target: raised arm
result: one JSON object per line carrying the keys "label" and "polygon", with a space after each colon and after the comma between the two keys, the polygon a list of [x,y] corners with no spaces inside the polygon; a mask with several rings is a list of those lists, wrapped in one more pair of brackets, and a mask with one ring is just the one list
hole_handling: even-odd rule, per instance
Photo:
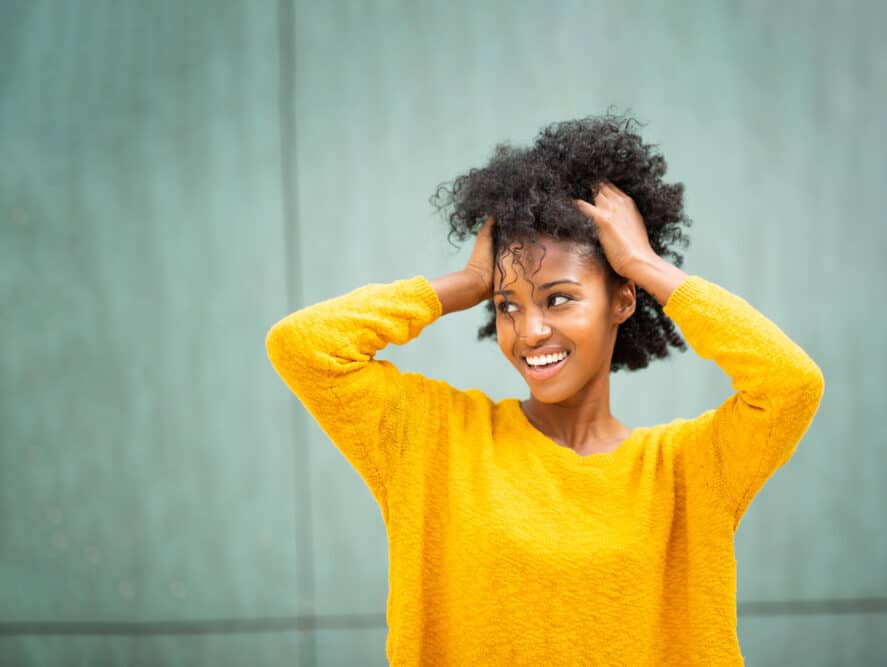
{"label": "raised arm", "polygon": [[380,502],[401,443],[406,404],[423,400],[423,378],[401,374],[391,363],[374,360],[375,353],[390,343],[402,344],[411,339],[440,315],[440,303],[425,278],[418,277],[385,285],[370,284],[344,295],[296,311],[276,323],[267,334],[266,345],[269,358],[276,371],[367,483]]}
{"label": "raised arm", "polygon": [[491,216],[478,233],[472,253],[466,266],[461,270],[433,280],[431,284],[440,301],[443,314],[468,309],[492,297],[493,268],[492,229],[494,222]]}
{"label": "raised arm", "polygon": [[677,323],[689,344],[701,357],[714,360],[731,379],[735,393],[718,407],[689,423],[695,437],[685,455],[689,463],[721,484],[736,527],[751,500],[774,472],[790,458],[817,411],[824,389],[823,375],[813,360],[774,324],[741,298],[716,285],[694,276],[687,279],[671,296],[664,310]]}
{"label": "raised arm", "polygon": [[471,307],[488,297],[493,279],[485,283],[485,259],[489,253],[488,266],[492,265],[489,222],[479,236],[466,269],[429,282],[421,276],[392,283],[367,285],[342,296],[301,309],[278,321],[265,337],[268,356],[274,368],[367,483],[380,502],[403,446],[419,446],[422,433],[435,433],[434,406],[448,389],[444,384],[411,373],[402,374],[391,363],[374,359],[376,353],[390,343],[405,344],[442,314]]}
{"label": "raised arm", "polygon": [[664,312],[677,323],[689,344],[701,357],[714,360],[730,377],[736,393],[716,409],[691,422],[692,443],[685,452],[693,474],[720,486],[736,526],[751,500],[777,468],[791,456],[818,408],[825,384],[820,369],[801,348],[788,338],[781,330],[741,298],[696,276],[690,276],[656,255],[649,246],[643,222],[632,200],[611,184],[603,184],[594,205],[579,200],[576,205],[594,220],[600,231],[601,242],[613,269],[650,293],[664,308]]}

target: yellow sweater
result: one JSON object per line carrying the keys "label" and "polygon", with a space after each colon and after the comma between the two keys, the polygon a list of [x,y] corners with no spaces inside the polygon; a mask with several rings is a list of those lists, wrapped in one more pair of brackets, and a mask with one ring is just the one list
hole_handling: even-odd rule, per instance
{"label": "yellow sweater", "polygon": [[734,533],[752,497],[793,452],[816,412],[825,385],[819,368],[795,343],[742,299],[696,276],[685,279],[664,307],[698,355],[714,360],[732,379],[736,393],[717,408],[692,419],[636,429],[614,452],[583,457],[549,439],[528,422],[514,398],[495,403],[478,390],[460,391],[443,382],[397,370],[390,362],[374,360],[374,353],[389,343],[404,344],[440,315],[442,307],[429,283],[422,276],[385,285],[373,284],[289,315],[269,330],[266,347],[274,367],[365,480],[381,508],[389,540],[388,657],[392,665],[680,665],[742,665],[736,630]]}

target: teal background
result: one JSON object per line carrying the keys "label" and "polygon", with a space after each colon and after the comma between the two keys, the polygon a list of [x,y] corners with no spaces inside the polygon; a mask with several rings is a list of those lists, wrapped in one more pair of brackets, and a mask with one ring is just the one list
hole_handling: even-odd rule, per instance
{"label": "teal background", "polygon": [[[264,334],[273,322],[298,307],[369,282],[453,271],[468,255],[447,245],[444,225],[426,201],[437,184],[486,161],[497,141],[525,144],[548,122],[630,108],[668,159],[670,179],[685,182],[692,241],[684,267],[746,297],[804,347],[824,370],[827,386],[821,410],[795,456],[755,499],[736,536],[740,643],[749,665],[877,665],[887,662],[887,461],[883,436],[887,267],[882,193],[887,179],[887,51],[884,4],[864,1],[710,2],[407,2],[0,0],[0,665],[384,665],[387,547],[379,510],[361,481],[281,383],[265,358]],[[402,366],[501,397],[526,393],[493,344],[474,342],[480,311],[447,316],[408,346],[385,354]],[[613,412],[635,426],[695,415],[727,397],[730,383],[717,368],[690,353],[637,374],[613,378]]]}

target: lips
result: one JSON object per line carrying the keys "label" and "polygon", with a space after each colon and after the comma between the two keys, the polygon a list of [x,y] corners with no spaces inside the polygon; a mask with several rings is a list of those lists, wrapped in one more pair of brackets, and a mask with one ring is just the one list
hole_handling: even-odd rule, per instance
{"label": "lips", "polygon": [[526,376],[531,379],[540,381],[549,379],[558,373],[567,362],[570,356],[569,352],[562,351],[561,353],[549,356],[562,356],[563,358],[553,363],[535,366],[528,363],[527,356],[536,359],[543,355],[534,354],[521,357],[524,365]]}

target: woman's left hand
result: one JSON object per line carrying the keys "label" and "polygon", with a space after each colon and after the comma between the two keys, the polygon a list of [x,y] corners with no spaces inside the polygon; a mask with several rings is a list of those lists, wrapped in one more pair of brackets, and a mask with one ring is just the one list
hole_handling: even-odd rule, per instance
{"label": "woman's left hand", "polygon": [[599,239],[608,261],[616,273],[628,279],[631,265],[658,258],[650,245],[644,222],[632,198],[608,181],[603,181],[594,199],[594,206],[583,199],[575,200],[578,210],[593,220],[599,231]]}

